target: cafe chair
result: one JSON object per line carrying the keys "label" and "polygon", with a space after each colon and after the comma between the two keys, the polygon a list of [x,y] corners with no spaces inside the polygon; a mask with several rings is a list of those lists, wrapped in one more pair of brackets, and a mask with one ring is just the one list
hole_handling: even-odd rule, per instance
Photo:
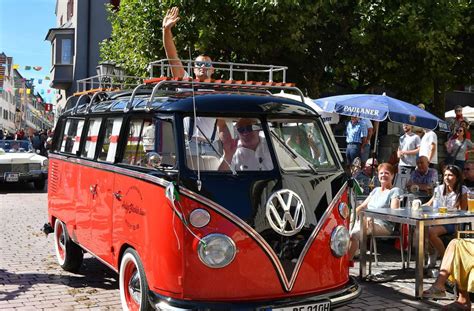
{"label": "cafe chair", "polygon": [[[370,238],[370,243],[369,250],[370,254],[369,265],[369,274],[371,274],[372,258],[373,257],[376,265],[378,266],[377,244],[376,241],[378,239],[399,239],[400,245],[400,251],[402,263],[402,268],[405,269],[405,260],[403,242],[403,233],[402,226],[399,225],[401,224],[396,224],[394,232],[390,235],[378,236],[371,235]],[[408,264],[407,262],[407,266],[408,268]]]}

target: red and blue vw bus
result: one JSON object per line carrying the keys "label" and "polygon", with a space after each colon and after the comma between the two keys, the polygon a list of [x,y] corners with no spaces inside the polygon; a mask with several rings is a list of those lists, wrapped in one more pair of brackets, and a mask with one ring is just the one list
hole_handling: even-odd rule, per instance
{"label": "red and blue vw bus", "polygon": [[[89,253],[119,274],[120,294],[123,308],[133,310],[157,309],[170,310],[239,309],[266,310],[327,310],[347,303],[359,296],[361,288],[349,274],[348,246],[349,234],[348,184],[339,153],[331,133],[314,110],[303,102],[277,96],[282,91],[303,96],[295,86],[288,82],[237,80],[225,80],[159,77],[148,79],[131,90],[104,88],[84,91],[71,97],[57,124],[49,160],[48,225],[53,233],[57,259],[63,270],[74,271],[80,270],[84,253]],[[247,150],[242,135],[251,133],[258,141],[258,150]],[[235,142],[236,153],[230,158],[224,156],[229,146],[225,139]],[[253,165],[244,164],[245,157],[253,158]],[[231,69],[243,64],[222,63]],[[235,156],[238,152],[245,155],[241,160]],[[268,66],[268,72],[272,72],[277,66]]]}

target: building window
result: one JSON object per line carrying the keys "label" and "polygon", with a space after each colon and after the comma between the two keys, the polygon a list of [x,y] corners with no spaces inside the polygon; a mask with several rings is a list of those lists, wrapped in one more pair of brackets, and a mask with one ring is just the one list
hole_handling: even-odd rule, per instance
{"label": "building window", "polygon": [[61,64],[72,64],[72,40],[70,39],[62,39],[61,42]]}

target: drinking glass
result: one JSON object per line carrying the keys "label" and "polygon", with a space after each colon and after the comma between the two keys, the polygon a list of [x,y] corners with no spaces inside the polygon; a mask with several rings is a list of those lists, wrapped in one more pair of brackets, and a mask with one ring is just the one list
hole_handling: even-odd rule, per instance
{"label": "drinking glass", "polygon": [[470,188],[468,194],[468,212],[474,214],[474,188]]}

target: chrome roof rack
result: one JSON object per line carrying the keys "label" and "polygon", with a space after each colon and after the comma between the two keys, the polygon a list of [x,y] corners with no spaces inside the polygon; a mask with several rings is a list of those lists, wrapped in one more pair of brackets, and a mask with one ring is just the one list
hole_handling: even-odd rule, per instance
{"label": "chrome roof rack", "polygon": [[[226,62],[209,62],[214,71],[214,75],[219,79],[193,79],[193,69],[196,64],[196,60],[181,60],[182,66],[171,64],[170,59],[163,59],[149,63],[148,68],[151,77],[147,79],[132,76],[114,75],[98,75],[77,81],[77,91],[74,95],[76,101],[71,111],[72,115],[76,114],[79,107],[87,97],[89,101],[86,106],[85,113],[90,113],[95,102],[110,99],[111,92],[116,92],[120,90],[134,88],[123,111],[127,112],[131,110],[136,97],[140,90],[153,87],[146,104],[146,110],[150,110],[158,90],[163,89],[178,91],[197,90],[235,92],[254,92],[263,91],[271,94],[275,90],[285,90],[296,93],[304,101],[304,94],[292,83],[286,82],[286,72],[289,68],[284,66],[253,64]],[[181,78],[171,78],[173,67],[182,67],[187,73],[187,77]],[[153,77],[158,71],[160,77]],[[68,102],[74,99],[69,97]]]}
{"label": "chrome roof rack", "polygon": [[[277,80],[282,82],[286,82],[286,72],[289,67],[274,65],[253,64],[229,62],[213,62],[208,62],[215,71],[214,76],[219,76],[219,78],[229,80],[249,80],[249,78],[255,80],[262,80],[270,82]],[[149,63],[148,69],[150,78],[156,77],[156,71],[159,71],[159,77],[168,77],[172,76],[171,68],[183,68],[189,77],[193,77],[193,70],[196,65],[196,60],[180,60],[183,65],[182,66],[170,64],[173,59],[163,59]]]}

